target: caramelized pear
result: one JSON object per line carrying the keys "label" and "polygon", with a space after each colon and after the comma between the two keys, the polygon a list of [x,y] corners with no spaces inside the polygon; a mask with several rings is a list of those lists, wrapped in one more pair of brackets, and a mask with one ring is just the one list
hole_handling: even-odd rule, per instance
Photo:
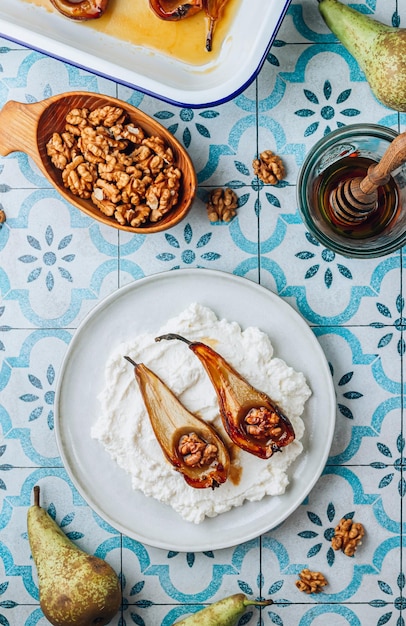
{"label": "caramelized pear", "polygon": [[225,482],[228,476],[230,463],[229,454],[224,443],[213,427],[187,410],[162,380],[144,364],[134,362],[130,357],[124,356],[134,367],[134,371],[151,423],[154,433],[166,459],[172,465],[174,469],[182,474],[187,484],[194,488],[214,488]]}
{"label": "caramelized pear", "polygon": [[104,15],[110,0],[51,0],[51,4],[63,15],[74,20],[90,20],[99,18]]}
{"label": "caramelized pear", "polygon": [[289,419],[273,401],[264,393],[256,389],[249,383],[220,355],[207,345],[201,342],[188,340],[177,334],[170,333],[156,338],[156,341],[177,339],[185,342],[201,361],[216,391],[220,412],[224,427],[230,438],[236,445],[247,452],[264,459],[271,457],[273,453],[292,442],[295,437],[294,429]]}
{"label": "caramelized pear", "polygon": [[175,0],[149,0],[149,5],[155,15],[161,19],[172,21],[177,21],[193,15],[202,10],[203,6],[203,0],[189,0],[188,2],[184,2]]}

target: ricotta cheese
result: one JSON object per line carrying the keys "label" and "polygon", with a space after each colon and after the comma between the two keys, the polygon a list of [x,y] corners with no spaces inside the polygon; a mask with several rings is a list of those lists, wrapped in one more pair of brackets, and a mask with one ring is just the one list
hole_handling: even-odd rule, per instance
{"label": "ricotta cheese", "polygon": [[[289,482],[287,469],[303,450],[301,441],[305,427],[301,416],[306,400],[312,395],[304,376],[273,355],[273,349],[269,337],[255,326],[242,330],[236,322],[217,318],[212,310],[198,303],[192,303],[189,307],[152,334],[146,333],[118,346],[108,360],[105,369],[105,385],[99,397],[101,409],[99,416],[91,431],[92,437],[99,441],[113,460],[130,476],[133,489],[141,490],[144,494],[170,506],[186,521],[198,524],[208,517],[214,517],[242,504],[246,501],[258,501],[267,496],[278,496],[284,493]],[[174,470],[166,460],[156,439],[131,365],[124,359],[124,355],[130,356],[135,362],[144,363],[164,381],[187,409],[214,425],[231,450],[232,465],[228,480],[216,489],[195,489],[187,485],[182,475]],[[183,341],[154,341],[155,337],[166,333],[177,333],[191,340],[199,340],[209,345],[226,359],[232,366],[256,388],[266,393],[280,406],[292,423],[296,437],[294,441],[267,460],[260,459],[232,445],[223,428],[219,414],[216,393],[201,363]]]}

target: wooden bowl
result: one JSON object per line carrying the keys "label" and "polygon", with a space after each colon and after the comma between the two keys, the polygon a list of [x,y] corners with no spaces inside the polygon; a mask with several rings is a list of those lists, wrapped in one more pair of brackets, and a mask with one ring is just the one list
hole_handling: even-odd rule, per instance
{"label": "wooden bowl", "polygon": [[[192,161],[183,147],[166,128],[146,114],[130,104],[112,97],[86,92],[68,92],[31,104],[8,101],[0,112],[0,154],[5,156],[12,152],[21,151],[28,154],[59,193],[70,203],[94,219],[102,223],[124,231],[146,234],[162,231],[172,227],[183,219],[190,209],[196,193],[197,183],[196,175]],[[160,220],[154,223],[146,222],[145,226],[133,227],[129,225],[120,225],[115,218],[104,215],[93,203],[90,199],[83,199],[75,195],[63,185],[61,173],[52,163],[46,149],[46,145],[54,132],[60,133],[65,131],[65,119],[68,112],[76,108],[86,108],[90,110],[107,105],[121,107],[128,115],[131,124],[138,125],[145,131],[147,136],[160,136],[172,150],[174,155],[174,164],[182,173],[181,187],[177,204]]]}

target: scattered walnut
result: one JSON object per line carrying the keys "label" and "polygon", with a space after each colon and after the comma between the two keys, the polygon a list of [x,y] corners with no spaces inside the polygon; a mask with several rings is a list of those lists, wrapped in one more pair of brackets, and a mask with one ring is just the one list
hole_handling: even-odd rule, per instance
{"label": "scattered walnut", "polygon": [[336,527],[334,536],[332,539],[332,546],[334,550],[341,550],[348,556],[353,556],[365,533],[363,525],[360,523],[356,523],[351,519],[342,518]]}
{"label": "scattered walnut", "polygon": [[229,222],[236,214],[236,210],[238,207],[238,198],[234,191],[228,188],[224,189],[219,188],[211,191],[209,197],[207,208],[208,217],[211,222],[218,222],[216,221]]}
{"label": "scattered walnut", "polygon": [[207,443],[195,433],[191,432],[182,436],[179,441],[178,448],[179,453],[181,454],[186,465],[190,467],[194,467],[198,466],[202,467],[210,465],[218,456],[218,450],[216,445]]}
{"label": "scattered walnut", "polygon": [[328,584],[327,581],[322,573],[310,570],[306,568],[301,571],[299,575],[299,580],[296,581],[296,586],[299,590],[308,594],[313,593],[318,593],[322,591],[322,588]]}
{"label": "scattered walnut", "polygon": [[264,183],[274,185],[276,184],[285,177],[285,169],[282,161],[280,157],[276,155],[270,150],[265,150],[260,154],[259,158],[253,160],[253,164],[254,174],[258,176]]}
{"label": "scattered walnut", "polygon": [[0,209],[0,224],[4,223],[6,220],[6,215],[4,210],[2,209]]}
{"label": "scattered walnut", "polygon": [[82,198],[89,198],[102,213],[113,218],[121,225],[136,227],[161,220],[178,202],[181,185],[182,173],[175,165],[173,151],[160,136],[146,136],[144,130],[132,124],[124,110],[119,107],[103,106],[91,111],[87,109],[72,109],[66,116],[64,133],[53,133],[47,144],[47,152],[54,166],[62,171],[62,182],[73,194]]}

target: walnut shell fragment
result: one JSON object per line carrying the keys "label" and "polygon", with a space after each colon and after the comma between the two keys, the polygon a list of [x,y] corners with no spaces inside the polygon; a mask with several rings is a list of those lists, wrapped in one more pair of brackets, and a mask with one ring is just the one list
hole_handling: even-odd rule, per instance
{"label": "walnut shell fragment", "polygon": [[299,575],[299,580],[296,581],[296,586],[300,591],[308,594],[315,593],[320,593],[323,587],[327,585],[327,581],[322,573],[310,570],[306,568],[301,571]]}
{"label": "walnut shell fragment", "polygon": [[355,553],[365,533],[364,526],[360,523],[355,523],[352,519],[342,518],[337,526],[336,526],[333,538],[331,543],[334,550],[342,550],[346,556],[354,556]]}
{"label": "walnut shell fragment", "polygon": [[209,200],[207,204],[207,211],[210,222],[216,222],[220,221],[229,223],[236,214],[236,210],[238,207],[238,198],[235,192],[229,188],[221,189],[223,188],[218,188],[211,191],[209,196]]}
{"label": "walnut shell fragment", "polygon": [[271,150],[264,150],[259,156],[259,158],[253,160],[253,166],[254,174],[262,181],[267,184],[275,185],[284,178],[286,174],[284,165],[281,158],[273,153]]}

